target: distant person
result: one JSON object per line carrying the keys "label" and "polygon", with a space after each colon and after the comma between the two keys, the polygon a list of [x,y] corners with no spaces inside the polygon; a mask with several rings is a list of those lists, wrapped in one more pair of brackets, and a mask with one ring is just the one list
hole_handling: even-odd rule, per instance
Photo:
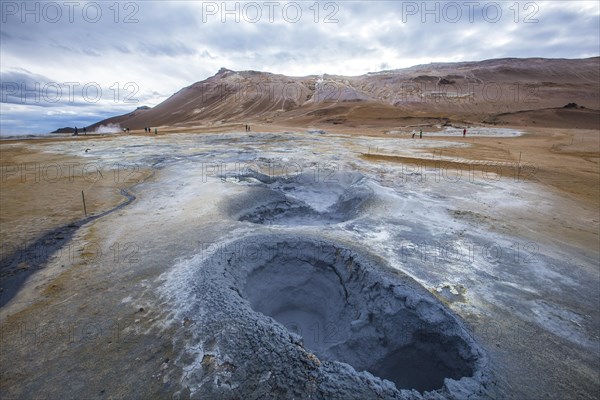
{"label": "distant person", "polygon": [[85,135],[87,135],[87,130],[85,126],[83,129],[84,136]]}
{"label": "distant person", "polygon": [[419,132],[419,136],[422,140],[423,132],[422,127]]}
{"label": "distant person", "polygon": [[412,132],[412,138],[414,138],[416,133],[416,132],[414,129]]}
{"label": "distant person", "polygon": [[466,136],[467,131],[465,127],[463,130],[463,137],[467,137]]}
{"label": "distant person", "polygon": [[75,127],[74,132],[74,136],[77,136],[78,134],[78,129],[79,128]]}

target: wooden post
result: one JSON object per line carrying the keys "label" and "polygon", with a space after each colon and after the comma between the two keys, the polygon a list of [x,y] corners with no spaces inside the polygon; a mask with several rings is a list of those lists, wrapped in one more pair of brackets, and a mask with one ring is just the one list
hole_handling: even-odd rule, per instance
{"label": "wooden post", "polygon": [[83,203],[84,211],[85,216],[87,217],[87,213],[85,201],[84,193],[85,192],[81,191]]}
{"label": "wooden post", "polygon": [[520,179],[520,168],[521,158],[522,152],[519,152],[518,170],[518,182]]}

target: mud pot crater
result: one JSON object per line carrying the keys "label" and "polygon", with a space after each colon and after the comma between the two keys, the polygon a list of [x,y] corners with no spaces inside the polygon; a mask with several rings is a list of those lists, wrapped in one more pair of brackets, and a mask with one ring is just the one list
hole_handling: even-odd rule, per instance
{"label": "mud pot crater", "polygon": [[461,337],[461,327],[456,318],[412,282],[410,287],[396,286],[373,269],[365,268],[351,252],[332,245],[292,242],[268,249],[263,260],[257,263],[238,281],[246,298],[253,310],[271,317],[302,338],[306,347],[315,353],[320,359],[345,362],[359,371],[370,371],[373,375],[392,381],[398,388],[428,391],[442,388],[445,378],[456,379],[473,375],[476,361],[471,341]]}
{"label": "mud pot crater", "polygon": [[362,175],[357,173],[341,173],[325,177],[319,177],[313,172],[307,172],[289,177],[270,177],[251,170],[246,173],[227,177],[227,179],[252,186],[246,194],[229,201],[226,205],[226,213],[237,220],[260,224],[285,225],[325,225],[343,222],[356,218],[362,214],[375,199],[375,195],[373,190]]}
{"label": "mud pot crater", "polygon": [[[273,235],[257,235],[231,242],[204,260],[194,274],[191,305],[186,312],[197,332],[187,336],[185,347],[203,348],[205,359],[209,354],[214,365],[201,372],[204,392],[218,398],[221,388],[214,383],[226,378],[237,394],[247,396],[258,391],[246,387],[250,381],[261,387],[260,380],[277,375],[280,388],[279,398],[293,398],[298,393],[305,393],[308,381],[316,398],[379,398],[418,399],[430,392],[445,398],[484,397],[489,380],[488,357],[466,330],[465,325],[431,294],[408,276],[387,267],[384,261],[364,252],[357,252],[352,246],[301,235]],[[183,366],[186,370],[194,369],[197,363]]]}

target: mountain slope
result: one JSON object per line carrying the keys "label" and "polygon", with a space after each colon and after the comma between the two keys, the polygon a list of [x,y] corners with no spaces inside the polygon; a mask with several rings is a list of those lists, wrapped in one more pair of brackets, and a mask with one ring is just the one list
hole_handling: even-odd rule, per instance
{"label": "mountain slope", "polygon": [[[284,122],[288,124],[342,124],[357,126],[388,120],[392,124],[399,124],[414,118],[434,118],[458,120],[503,122],[512,120],[505,115],[532,111],[559,108],[568,103],[575,103],[586,106],[587,113],[571,113],[568,108],[560,112],[561,118],[576,118],[584,114],[592,119],[592,127],[600,105],[600,57],[573,60],[529,58],[525,59],[496,59],[477,62],[437,63],[352,77],[329,75],[298,77],[252,71],[234,71],[223,68],[212,77],[182,89],[152,109],[135,112],[101,121],[91,126],[93,128],[110,123],[118,123],[123,127],[138,129],[148,126],[191,126],[199,124],[226,122]],[[519,121],[526,123],[527,112]],[[534,113],[537,119],[544,114]]]}

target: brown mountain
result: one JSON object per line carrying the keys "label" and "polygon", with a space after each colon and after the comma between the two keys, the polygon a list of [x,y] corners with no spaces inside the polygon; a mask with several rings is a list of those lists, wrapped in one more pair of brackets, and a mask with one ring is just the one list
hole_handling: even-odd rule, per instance
{"label": "brown mountain", "polygon": [[[377,126],[394,125],[406,126],[427,120],[436,121],[444,120],[513,125],[559,126],[563,127],[600,128],[600,57],[583,59],[496,59],[477,62],[436,63],[351,77],[332,75],[297,77],[254,71],[234,71],[223,68],[210,78],[183,88],[152,109],[138,109],[131,113],[107,119],[94,124],[90,128],[113,123],[132,129],[141,129],[147,126],[190,126],[226,122],[269,122],[300,126],[313,125]],[[569,103],[574,103],[575,107],[563,107]]]}

